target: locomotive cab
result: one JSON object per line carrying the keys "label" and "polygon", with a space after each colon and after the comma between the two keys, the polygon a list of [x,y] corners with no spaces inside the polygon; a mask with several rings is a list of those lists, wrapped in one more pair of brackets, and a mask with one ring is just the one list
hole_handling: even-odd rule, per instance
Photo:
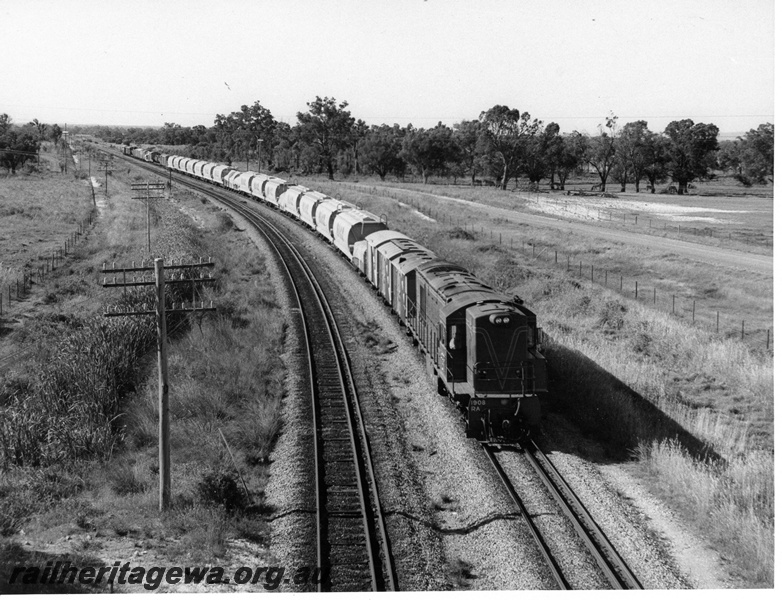
{"label": "locomotive cab", "polygon": [[540,424],[540,403],[537,394],[547,389],[545,360],[537,348],[537,332],[535,318],[531,312],[509,303],[481,303],[466,309],[465,315],[466,377],[468,385],[475,393],[468,406],[468,432],[473,435],[481,433],[487,441],[518,439]]}

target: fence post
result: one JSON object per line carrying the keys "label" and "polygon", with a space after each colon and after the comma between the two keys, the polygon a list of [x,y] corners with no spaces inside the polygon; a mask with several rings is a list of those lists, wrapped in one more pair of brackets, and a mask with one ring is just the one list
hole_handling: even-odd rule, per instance
{"label": "fence post", "polygon": [[624,276],[620,275],[620,284],[619,291],[622,292],[623,288],[623,277]]}
{"label": "fence post", "polygon": [[607,287],[608,272],[607,269],[604,272],[605,277],[604,278],[604,286]]}
{"label": "fence post", "polygon": [[693,299],[692,318],[692,322],[694,325],[695,321],[695,299]]}
{"label": "fence post", "polygon": [[558,262],[558,253],[556,249],[555,251],[555,264],[559,263]]}
{"label": "fence post", "polygon": [[635,297],[637,300],[638,296],[638,283],[636,279],[635,284]]}
{"label": "fence post", "polygon": [[673,294],[672,297],[672,314],[676,315],[675,314],[675,294]]}
{"label": "fence post", "polygon": [[591,268],[591,281],[594,282],[594,265],[592,265]]}
{"label": "fence post", "polygon": [[767,329],[767,351],[770,347],[770,329]]}
{"label": "fence post", "polygon": [[742,320],[741,333],[741,338],[742,342],[744,338],[745,326],[745,322],[746,321]]}
{"label": "fence post", "polygon": [[567,269],[565,270],[569,271],[570,267],[570,256],[568,253],[567,258]]}
{"label": "fence post", "polygon": [[716,333],[719,333],[719,311],[717,311],[716,316]]}
{"label": "fence post", "polygon": [[580,261],[579,264],[579,277],[583,276],[582,275],[582,261]]}
{"label": "fence post", "polygon": [[638,221],[638,215],[636,215],[635,218],[635,225],[637,225]]}

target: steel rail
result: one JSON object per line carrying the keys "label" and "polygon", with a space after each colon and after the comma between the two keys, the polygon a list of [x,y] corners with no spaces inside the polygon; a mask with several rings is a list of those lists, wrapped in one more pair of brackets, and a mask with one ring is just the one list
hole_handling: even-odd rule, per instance
{"label": "steel rail", "polygon": [[642,585],[614,547],[578,497],[553,464],[533,441],[529,441],[530,446],[524,447],[524,456],[536,472],[560,507],[573,524],[575,531],[584,542],[614,589],[643,589]]}
{"label": "steel rail", "polygon": [[488,444],[482,444],[483,449],[506,489],[516,505],[522,517],[529,529],[536,544],[540,551],[543,558],[556,582],[559,589],[568,590],[572,589],[555,559],[548,545],[532,519],[524,504],[497,458],[496,455],[498,451],[495,447]]}
{"label": "steel rail", "polygon": [[[308,366],[312,382],[311,391],[313,406],[313,426],[316,433],[315,450],[316,487],[317,551],[318,564],[329,573],[326,555],[331,555],[329,543],[320,525],[328,520],[327,497],[325,490],[325,464],[319,448],[323,448],[324,440],[318,438],[318,432],[324,431],[316,390],[317,372],[314,353],[323,347],[313,343],[310,336],[312,324],[308,322],[301,295],[295,284],[295,278],[281,249],[285,247],[303,273],[317,300],[314,306],[306,305],[309,310],[317,308],[326,323],[330,346],[339,372],[344,409],[348,417],[351,450],[361,509],[372,591],[397,591],[396,576],[371,458],[371,451],[354,381],[350,369],[349,357],[341,337],[333,314],[323,291],[314,274],[294,245],[290,243],[277,227],[261,216],[238,201],[229,199],[235,192],[210,186],[200,180],[175,176],[176,180],[192,187],[222,203],[229,205],[246,218],[265,236],[277,254],[289,277],[302,319],[306,347],[308,347]],[[318,592],[334,587],[332,582],[321,577]],[[157,173],[159,166],[141,162],[138,166]],[[375,540],[375,523],[380,541]],[[270,230],[280,245],[270,238]],[[388,578],[387,583],[383,575],[383,565]]]}

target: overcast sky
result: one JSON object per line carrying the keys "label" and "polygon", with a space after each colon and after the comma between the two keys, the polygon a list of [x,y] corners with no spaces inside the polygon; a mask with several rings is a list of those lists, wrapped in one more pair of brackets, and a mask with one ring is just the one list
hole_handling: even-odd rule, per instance
{"label": "overcast sky", "polygon": [[619,117],[619,125],[643,118],[658,132],[671,120],[685,118],[716,124],[722,132],[742,132],[774,119],[774,0],[225,0],[221,2],[197,0],[0,0],[0,39],[5,50],[0,66],[0,113],[7,112],[18,124],[36,118],[43,122],[162,126],[164,122],[212,125],[216,113],[226,114],[258,99],[277,119],[295,123],[295,115],[318,95],[348,101],[352,115],[371,124],[394,123],[424,127],[474,118],[498,103],[517,108],[547,122],[558,121],[562,130],[592,133],[611,111]]}

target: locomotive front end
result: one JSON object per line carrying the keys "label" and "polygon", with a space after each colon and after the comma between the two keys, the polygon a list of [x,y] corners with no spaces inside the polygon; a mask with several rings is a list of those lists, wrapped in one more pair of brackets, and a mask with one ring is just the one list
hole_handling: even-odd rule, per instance
{"label": "locomotive front end", "polygon": [[490,305],[480,304],[466,310],[467,381],[473,391],[467,409],[468,435],[492,442],[514,442],[523,438],[539,426],[541,415],[539,393],[547,390],[545,358],[539,352],[535,314],[517,305]]}

